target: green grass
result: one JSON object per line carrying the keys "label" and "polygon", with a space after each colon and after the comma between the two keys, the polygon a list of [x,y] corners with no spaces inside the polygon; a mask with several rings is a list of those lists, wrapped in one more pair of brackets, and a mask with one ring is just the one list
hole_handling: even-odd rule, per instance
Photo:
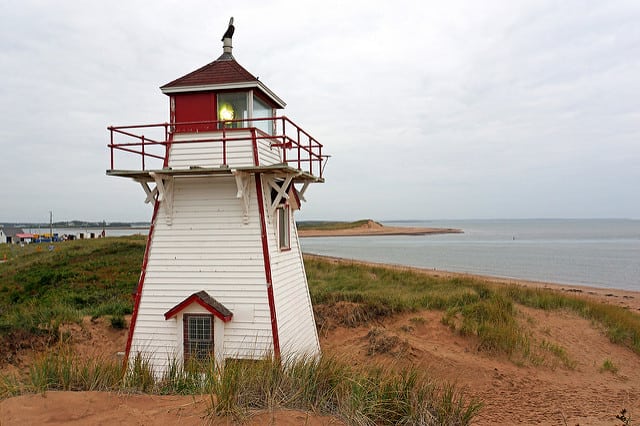
{"label": "green grass", "polygon": [[615,375],[618,371],[618,367],[609,359],[605,359],[601,367],[600,368],[600,372],[610,372]]}
{"label": "green grass", "polygon": [[0,245],[0,259],[7,255],[7,262],[0,263],[0,337],[56,336],[60,324],[66,322],[77,322],[85,315],[96,317],[106,315],[120,317],[133,311],[132,296],[139,276],[145,244],[144,237],[121,237],[89,240],[80,240],[49,244],[31,244],[23,246],[6,244]]}

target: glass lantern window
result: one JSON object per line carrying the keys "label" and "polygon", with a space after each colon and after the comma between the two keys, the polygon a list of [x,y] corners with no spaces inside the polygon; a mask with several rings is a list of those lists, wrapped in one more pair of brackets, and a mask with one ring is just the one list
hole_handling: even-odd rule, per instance
{"label": "glass lantern window", "polygon": [[268,105],[257,97],[255,95],[253,98],[253,118],[259,118],[270,119],[268,120],[264,120],[254,121],[253,124],[256,128],[270,135],[273,135],[273,120],[269,120],[273,117],[273,109]]}
{"label": "glass lantern window", "polygon": [[217,95],[217,115],[218,121],[224,122],[228,121],[228,123],[220,124],[227,128],[243,128],[248,127],[246,120],[248,120],[249,116],[248,101],[248,93],[244,92],[238,93],[221,93]]}

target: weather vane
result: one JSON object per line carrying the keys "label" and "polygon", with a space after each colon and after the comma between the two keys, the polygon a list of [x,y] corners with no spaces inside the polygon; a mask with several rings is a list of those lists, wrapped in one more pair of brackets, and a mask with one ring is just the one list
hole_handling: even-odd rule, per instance
{"label": "weather vane", "polygon": [[234,33],[235,29],[234,25],[233,24],[233,17],[231,17],[229,23],[228,27],[221,40],[222,41],[224,41],[225,38],[227,38],[231,39]]}

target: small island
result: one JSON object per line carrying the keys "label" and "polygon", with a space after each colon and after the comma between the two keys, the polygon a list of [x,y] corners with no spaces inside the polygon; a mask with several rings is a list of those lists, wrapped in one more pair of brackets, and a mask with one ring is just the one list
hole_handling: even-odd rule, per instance
{"label": "small island", "polygon": [[401,227],[397,226],[385,226],[380,223],[370,219],[366,219],[352,222],[326,221],[304,221],[298,223],[298,233],[300,237],[319,237],[342,236],[369,236],[392,235],[422,235],[435,234],[462,233],[462,229],[448,228]]}

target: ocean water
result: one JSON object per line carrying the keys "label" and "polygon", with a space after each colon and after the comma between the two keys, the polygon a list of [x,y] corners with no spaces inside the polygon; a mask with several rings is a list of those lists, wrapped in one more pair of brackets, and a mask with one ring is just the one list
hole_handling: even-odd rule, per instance
{"label": "ocean water", "polygon": [[303,252],[361,260],[519,279],[640,291],[640,220],[610,219],[586,219],[528,220],[478,220],[390,221],[382,223],[389,226],[406,226],[452,228],[462,229],[465,233],[418,236],[396,236],[332,237],[300,238]]}

